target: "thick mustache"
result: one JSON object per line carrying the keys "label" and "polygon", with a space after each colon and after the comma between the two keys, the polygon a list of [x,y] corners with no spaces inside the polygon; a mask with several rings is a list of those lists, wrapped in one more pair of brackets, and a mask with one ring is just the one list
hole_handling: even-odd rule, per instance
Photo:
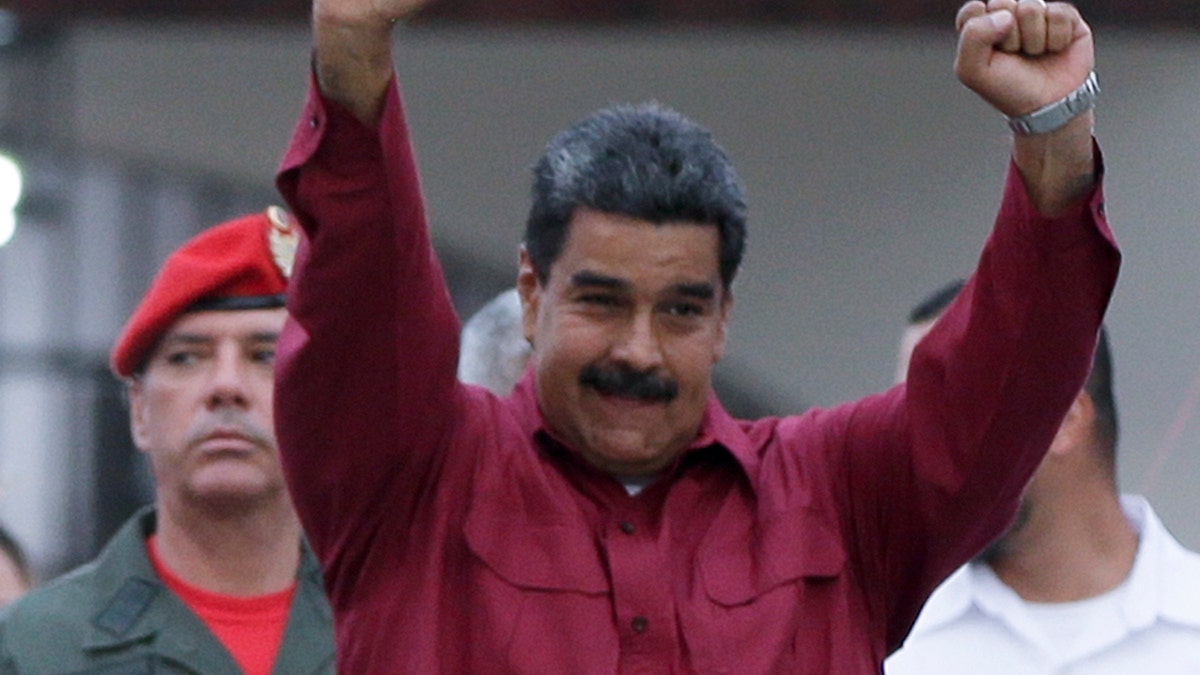
{"label": "thick mustache", "polygon": [[187,439],[188,446],[198,444],[215,435],[235,435],[258,445],[269,448],[274,446],[273,435],[247,419],[242,414],[235,412],[226,412],[206,420],[190,432]]}
{"label": "thick mustache", "polygon": [[678,396],[678,383],[671,379],[659,376],[651,372],[639,371],[627,368],[605,368],[595,365],[591,365],[584,368],[579,377],[581,385],[590,387],[603,394],[652,401],[671,402]]}

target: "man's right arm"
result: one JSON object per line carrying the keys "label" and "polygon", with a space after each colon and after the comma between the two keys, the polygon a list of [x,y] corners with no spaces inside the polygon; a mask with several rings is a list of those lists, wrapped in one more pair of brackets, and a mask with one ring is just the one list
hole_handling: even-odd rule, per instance
{"label": "man's right arm", "polygon": [[408,17],[430,0],[313,0],[314,70],[322,95],[346,107],[363,123],[372,127],[378,123],[385,96],[393,71],[391,44],[392,28],[397,21]]}
{"label": "man's right arm", "polygon": [[[353,581],[355,574],[337,575],[343,565],[354,571],[368,549],[385,558],[384,550],[402,543],[406,521],[420,498],[429,496],[427,477],[437,474],[445,434],[455,413],[458,321],[431,243],[413,151],[390,59],[391,13],[379,13],[384,0],[316,0],[314,7],[314,85],[278,177],[278,186],[306,233],[289,286],[289,320],[280,339],[276,364],[275,417],[282,459],[302,523],[332,582]],[[391,2],[397,14],[419,2]]]}

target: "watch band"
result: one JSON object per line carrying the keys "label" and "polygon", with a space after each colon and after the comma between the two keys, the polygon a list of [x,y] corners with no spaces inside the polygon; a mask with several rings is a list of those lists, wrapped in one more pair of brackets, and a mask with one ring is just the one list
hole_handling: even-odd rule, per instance
{"label": "watch band", "polygon": [[1084,83],[1064,98],[1025,115],[1007,118],[1008,125],[1013,132],[1023,135],[1042,134],[1059,129],[1080,114],[1094,107],[1100,91],[1096,75],[1093,70],[1088,76]]}

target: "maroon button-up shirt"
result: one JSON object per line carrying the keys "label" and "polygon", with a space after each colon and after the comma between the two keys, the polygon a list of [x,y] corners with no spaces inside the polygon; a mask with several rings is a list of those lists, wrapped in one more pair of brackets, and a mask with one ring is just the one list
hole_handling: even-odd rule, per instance
{"label": "maroon button-up shirt", "polygon": [[899,645],[932,587],[1000,532],[1088,371],[1096,333],[1115,280],[1119,257],[1101,213],[1099,191],[1072,213],[1051,221],[1035,213],[1015,172],[1011,170],[1003,206],[973,280],[914,355],[908,384],[857,402],[785,418],[735,421],[713,397],[695,441],[668,474],[634,497],[553,438],[538,409],[532,375],[506,400],[455,381],[459,326],[430,239],[398,91],[393,85],[379,129],[367,129],[337,106],[312,93],[280,175],[280,186],[306,230],[288,305],[292,316],[279,346],[275,405],[279,438],[297,510],[325,569],[336,620],[340,667],[345,673],[878,673],[884,656]]}

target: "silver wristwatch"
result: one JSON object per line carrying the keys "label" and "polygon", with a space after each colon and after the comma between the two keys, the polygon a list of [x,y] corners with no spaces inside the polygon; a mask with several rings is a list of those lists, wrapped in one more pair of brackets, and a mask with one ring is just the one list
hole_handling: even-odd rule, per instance
{"label": "silver wristwatch", "polygon": [[1044,134],[1058,129],[1080,114],[1094,107],[1100,90],[1094,70],[1088,76],[1083,84],[1064,98],[1025,115],[1007,118],[1008,125],[1013,132],[1023,135]]}

